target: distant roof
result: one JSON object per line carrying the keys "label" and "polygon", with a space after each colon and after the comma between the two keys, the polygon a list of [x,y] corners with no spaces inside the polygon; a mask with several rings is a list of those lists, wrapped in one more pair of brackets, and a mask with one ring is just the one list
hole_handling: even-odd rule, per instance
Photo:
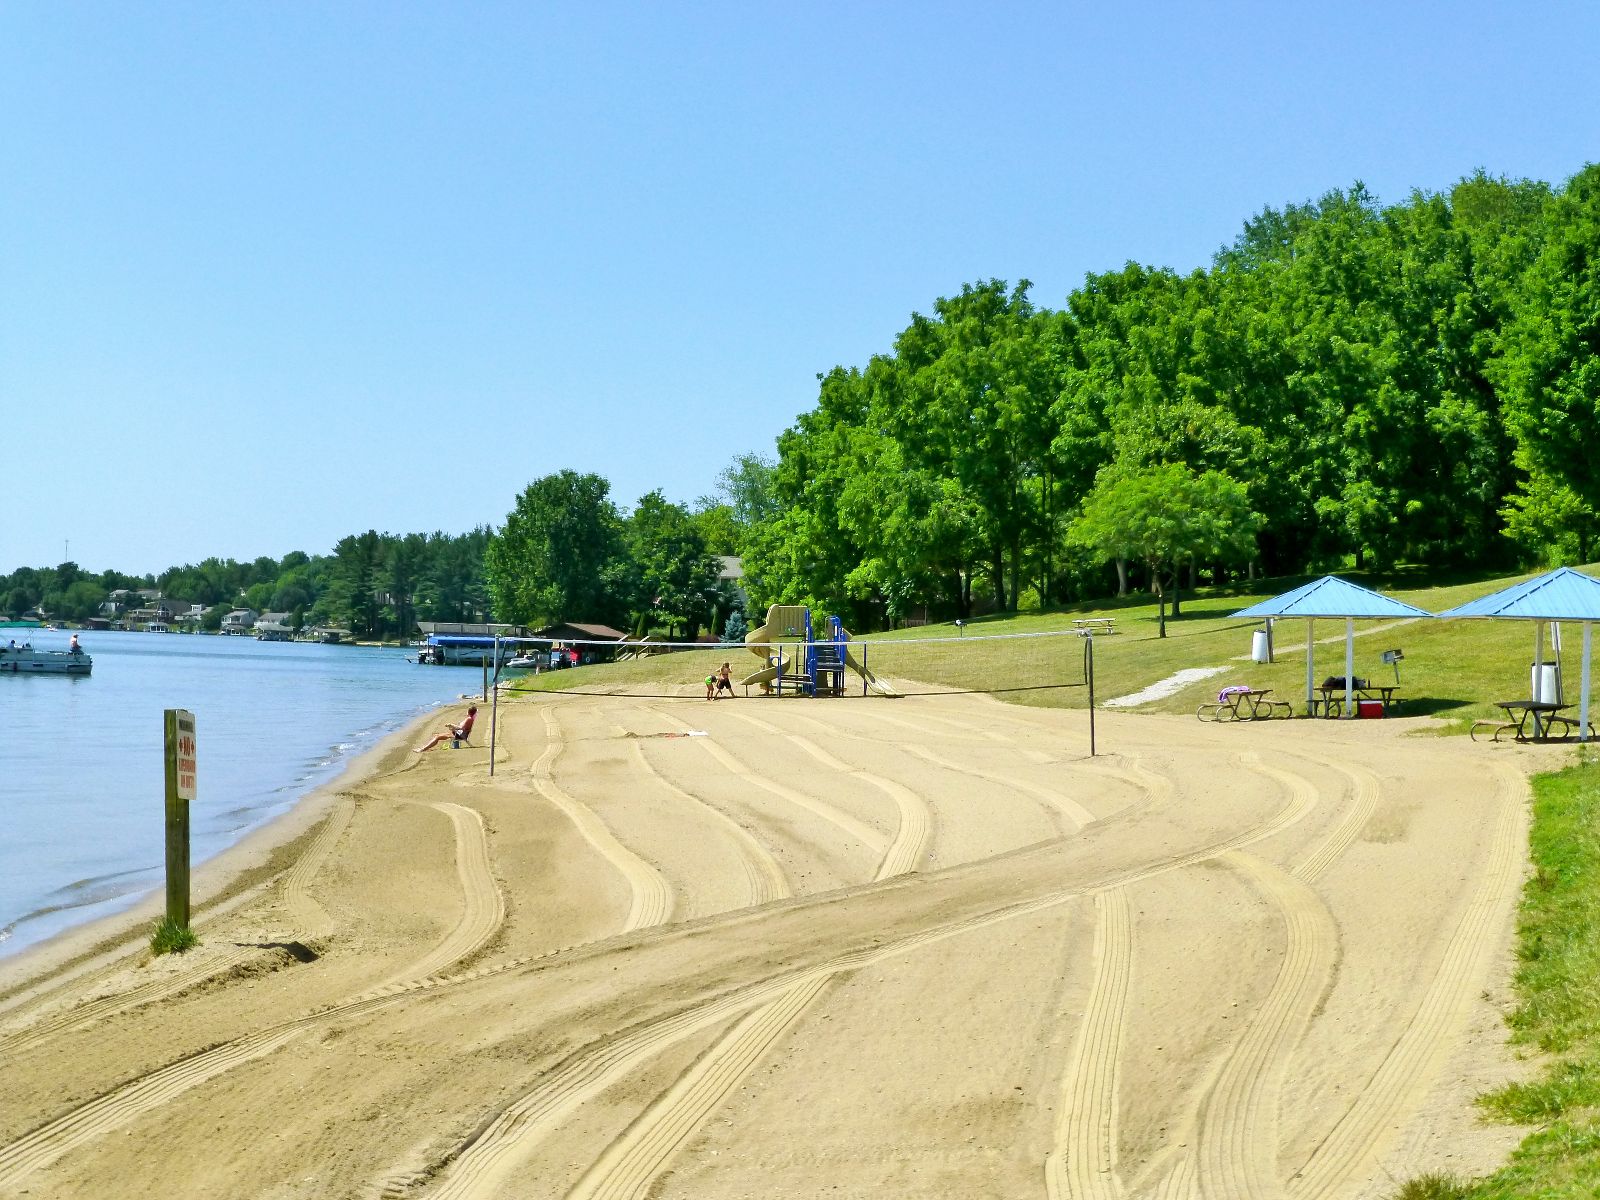
{"label": "distant roof", "polygon": [[424,635],[439,634],[449,634],[493,637],[495,634],[508,635],[521,635],[527,632],[521,625],[502,623],[418,621],[418,627]]}
{"label": "distant roof", "polygon": [[602,624],[573,622],[568,621],[547,626],[537,631],[537,635],[545,638],[554,637],[569,640],[582,640],[623,641],[629,636],[624,632]]}
{"label": "distant roof", "polygon": [[1562,567],[1527,581],[1508,587],[1439,614],[1448,618],[1504,618],[1538,620],[1600,621],[1600,581],[1568,567]]}
{"label": "distant roof", "polygon": [[744,574],[741,557],[728,555],[718,555],[720,566],[719,579],[728,580],[742,579]]}
{"label": "distant roof", "polygon": [[1235,617],[1309,617],[1366,618],[1433,617],[1432,613],[1334,576],[1326,576],[1284,594],[1258,603],[1235,613]]}

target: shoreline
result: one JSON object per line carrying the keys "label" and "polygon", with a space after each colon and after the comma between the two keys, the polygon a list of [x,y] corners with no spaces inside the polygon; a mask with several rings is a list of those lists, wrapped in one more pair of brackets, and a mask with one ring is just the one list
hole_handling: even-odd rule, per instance
{"label": "shoreline", "polygon": [[[272,883],[296,859],[295,845],[315,836],[340,795],[394,769],[390,757],[400,763],[420,729],[454,707],[471,702],[459,699],[429,709],[349,759],[337,774],[294,799],[288,807],[191,870],[191,912],[195,924],[230,911]],[[65,984],[80,973],[107,966],[124,957],[148,951],[149,929],[165,911],[164,887],[158,887],[139,897],[130,907],[77,924],[0,959],[0,1013],[44,985]]]}

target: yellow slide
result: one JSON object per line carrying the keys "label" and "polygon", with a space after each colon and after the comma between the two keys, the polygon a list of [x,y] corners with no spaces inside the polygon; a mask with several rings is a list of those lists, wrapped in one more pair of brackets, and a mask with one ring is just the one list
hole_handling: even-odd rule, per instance
{"label": "yellow slide", "polygon": [[760,684],[764,691],[769,691],[784,667],[794,660],[794,656],[784,654],[786,647],[774,644],[791,640],[803,644],[807,612],[805,606],[770,605],[764,624],[749,631],[745,639],[748,649],[763,660],[766,666],[741,680],[741,685]]}
{"label": "yellow slide", "polygon": [[778,675],[782,668],[778,665],[769,665],[740,680],[740,684],[744,686],[755,684],[761,684],[764,690],[769,690],[772,682]]}
{"label": "yellow slide", "polygon": [[901,698],[903,695],[881,681],[870,671],[859,662],[847,646],[844,652],[844,657],[847,667],[856,672],[876,694],[891,698]]}

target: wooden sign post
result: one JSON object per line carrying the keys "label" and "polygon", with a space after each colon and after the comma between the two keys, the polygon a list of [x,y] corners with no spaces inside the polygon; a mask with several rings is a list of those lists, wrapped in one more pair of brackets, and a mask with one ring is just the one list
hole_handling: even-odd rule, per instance
{"label": "wooden sign post", "polygon": [[179,928],[188,929],[190,920],[190,845],[189,802],[194,798],[196,774],[196,744],[194,715],[185,709],[166,709],[164,713],[165,755],[166,918]]}

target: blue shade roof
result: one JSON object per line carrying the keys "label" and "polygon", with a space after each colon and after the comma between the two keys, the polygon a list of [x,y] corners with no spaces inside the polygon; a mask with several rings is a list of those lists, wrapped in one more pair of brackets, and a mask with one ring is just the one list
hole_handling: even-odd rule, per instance
{"label": "blue shade roof", "polygon": [[1323,617],[1378,618],[1433,617],[1432,613],[1334,576],[1326,576],[1301,587],[1238,611],[1235,617]]}
{"label": "blue shade roof", "polygon": [[1441,613],[1440,617],[1499,618],[1545,620],[1600,621],[1600,581],[1570,568],[1562,567],[1522,583],[1516,584]]}

